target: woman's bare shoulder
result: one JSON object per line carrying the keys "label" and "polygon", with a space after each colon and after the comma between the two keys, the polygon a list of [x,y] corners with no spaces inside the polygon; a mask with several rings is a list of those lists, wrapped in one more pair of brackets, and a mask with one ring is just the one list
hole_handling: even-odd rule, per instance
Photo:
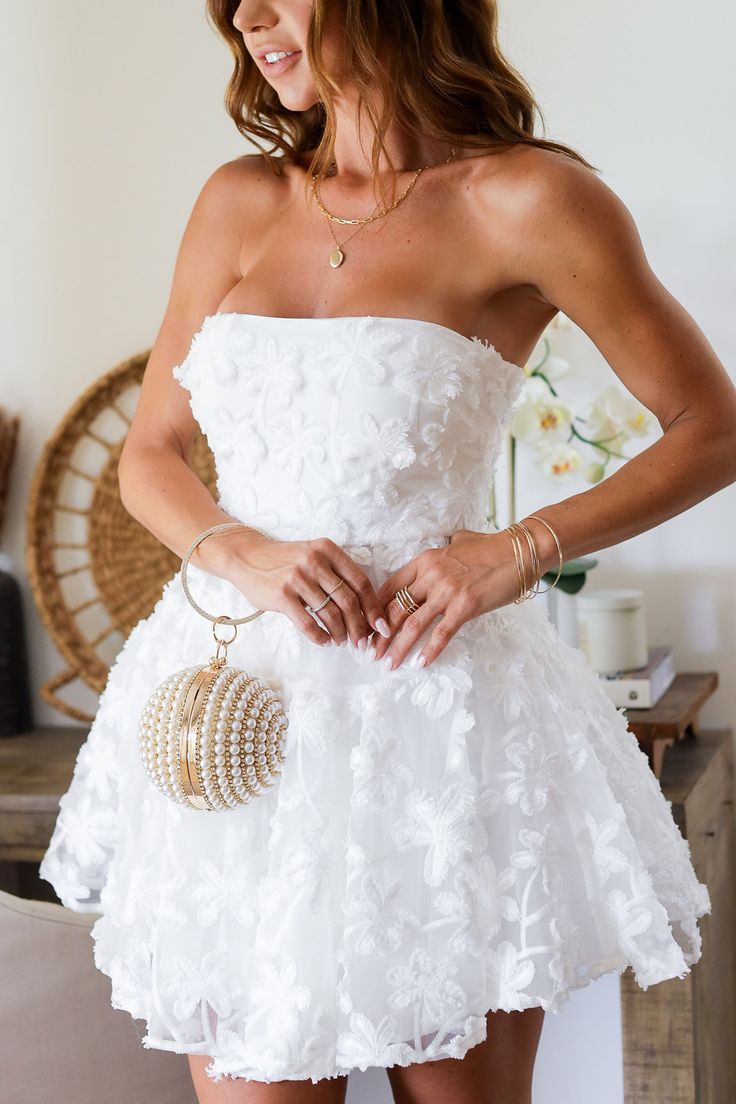
{"label": "woman's bare shoulder", "polygon": [[517,248],[529,254],[550,249],[560,256],[566,242],[585,252],[606,244],[612,247],[616,242],[634,251],[638,250],[638,234],[632,217],[625,203],[595,170],[561,151],[519,143],[496,155],[480,159],[475,169],[473,192],[480,215],[492,223],[491,216],[502,221],[505,232]]}
{"label": "woman's bare shoulder", "polygon": [[500,199],[506,198],[519,207],[547,203],[552,199],[575,192],[580,193],[599,193],[607,188],[595,171],[564,152],[520,142],[504,146],[488,154],[470,158],[470,170],[476,192],[481,196],[484,192]]}
{"label": "woman's bare shoulder", "polygon": [[288,187],[288,174],[282,165],[277,164],[275,172],[269,165],[264,155],[260,153],[247,153],[220,164],[209,176],[200,190],[198,206],[230,213],[231,217],[240,213],[252,215],[262,206],[266,207],[283,197],[284,188]]}

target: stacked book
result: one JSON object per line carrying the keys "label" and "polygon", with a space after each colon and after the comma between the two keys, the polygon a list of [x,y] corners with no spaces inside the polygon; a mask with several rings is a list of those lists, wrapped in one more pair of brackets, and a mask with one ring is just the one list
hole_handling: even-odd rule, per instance
{"label": "stacked book", "polygon": [[602,685],[611,699],[617,707],[632,708],[652,708],[674,680],[675,676],[673,649],[667,646],[653,646],[648,649],[648,661],[645,666],[611,673],[600,674]]}

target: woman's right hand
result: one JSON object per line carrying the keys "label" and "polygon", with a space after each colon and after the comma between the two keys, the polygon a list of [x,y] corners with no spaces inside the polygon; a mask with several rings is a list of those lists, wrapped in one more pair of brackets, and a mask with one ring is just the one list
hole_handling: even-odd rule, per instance
{"label": "woman's right hand", "polygon": [[[354,645],[364,649],[374,628],[383,636],[390,634],[385,611],[365,571],[338,545],[327,537],[295,541],[276,540],[255,531],[231,535],[227,576],[257,609],[282,611],[311,640],[318,644],[343,643],[349,635]],[[307,604],[317,608],[323,602],[328,591],[332,591],[330,599],[314,617],[305,608]],[[323,629],[315,618],[319,618],[329,630]]]}

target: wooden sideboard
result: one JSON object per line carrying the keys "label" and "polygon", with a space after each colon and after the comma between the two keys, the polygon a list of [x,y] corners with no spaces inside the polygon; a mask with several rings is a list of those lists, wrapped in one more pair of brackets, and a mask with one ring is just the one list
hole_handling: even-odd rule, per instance
{"label": "wooden sideboard", "polygon": [[672,802],[672,813],[689,844],[695,871],[709,889],[713,911],[699,922],[704,945],[701,958],[685,979],[675,978],[641,990],[628,969],[621,977],[625,1104],[736,1104],[736,846],[734,819],[733,732],[726,730],[702,730],[673,744],[664,755],[660,781],[665,796]]}
{"label": "wooden sideboard", "polygon": [[29,732],[0,739],[0,860],[22,862],[39,862],[47,846],[58,812],[59,798],[68,788],[77,754],[88,732],[88,726],[40,726]]}

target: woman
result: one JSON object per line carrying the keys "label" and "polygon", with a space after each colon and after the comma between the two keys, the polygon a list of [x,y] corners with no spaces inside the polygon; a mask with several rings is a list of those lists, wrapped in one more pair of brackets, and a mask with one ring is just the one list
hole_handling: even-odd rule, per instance
{"label": "woman", "polygon": [[[177,668],[203,659],[208,629],[186,603],[178,574],[117,657],[41,869],[67,906],[103,912],[94,927],[96,964],[113,978],[113,1004],[147,1021],[144,1045],[187,1053],[200,1102],[343,1101],[350,1069],[385,1066],[396,1101],[526,1104],[543,1014],[600,973],[632,967],[641,986],[686,974],[701,953],[697,921],[711,906],[647,761],[579,651],[564,644],[533,601],[533,582],[567,559],[619,543],[687,509],[736,479],[736,392],[702,332],[651,272],[629,212],[578,153],[532,136],[536,107],[527,88],[498,52],[494,0],[443,5],[400,0],[209,0],[209,14],[237,58],[226,106],[241,130],[282,155],[248,154],[220,167],[203,187],[183,236],[167,308],[120,464],[120,490],[127,509],[179,556],[216,524],[236,520],[249,525],[199,543],[192,557],[190,585],[206,609],[267,611],[232,644],[228,662],[279,682],[290,726],[279,785],[248,804],[222,811],[184,811],[148,784],[136,753],[137,717],[155,685]],[[534,343],[559,310],[589,333],[625,386],[658,416],[664,435],[606,481],[496,533],[482,517],[489,473]],[[205,429],[219,465],[217,503],[187,464],[198,428]]]}

